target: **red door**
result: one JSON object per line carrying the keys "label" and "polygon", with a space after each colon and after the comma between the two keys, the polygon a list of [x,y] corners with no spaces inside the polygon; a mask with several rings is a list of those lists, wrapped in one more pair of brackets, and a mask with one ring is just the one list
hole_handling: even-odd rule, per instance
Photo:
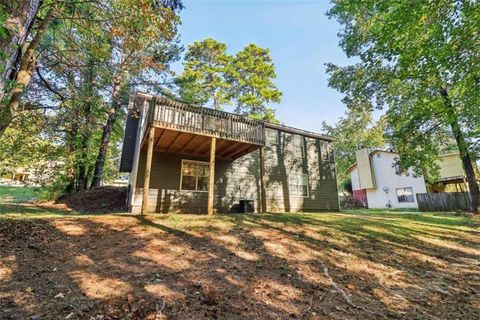
{"label": "red door", "polygon": [[356,200],[360,202],[367,208],[368,208],[368,204],[367,197],[366,189],[363,189],[359,190],[353,190],[353,196]]}

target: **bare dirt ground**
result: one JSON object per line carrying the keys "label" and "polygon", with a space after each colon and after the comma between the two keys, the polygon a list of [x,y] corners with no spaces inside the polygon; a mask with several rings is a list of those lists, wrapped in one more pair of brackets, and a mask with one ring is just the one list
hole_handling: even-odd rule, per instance
{"label": "bare dirt ground", "polygon": [[102,187],[94,188],[88,191],[78,192],[62,197],[56,201],[42,204],[48,208],[54,208],[64,210],[71,210],[84,213],[121,213],[126,211],[127,189],[124,187],[104,186]]}
{"label": "bare dirt ground", "polygon": [[167,215],[127,216],[115,215],[44,218],[29,218],[7,217],[0,220],[0,319],[480,319],[480,235],[478,219],[430,215],[365,213],[361,214],[325,213],[321,214],[237,215],[215,217]]}

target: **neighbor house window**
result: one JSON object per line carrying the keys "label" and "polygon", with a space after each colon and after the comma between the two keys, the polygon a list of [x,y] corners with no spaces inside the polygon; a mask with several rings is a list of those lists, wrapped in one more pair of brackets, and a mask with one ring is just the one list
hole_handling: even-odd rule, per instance
{"label": "neighbor house window", "polygon": [[402,203],[411,202],[415,202],[414,197],[413,190],[411,187],[408,187],[404,188],[397,188],[396,191],[398,202]]}
{"label": "neighbor house window", "polygon": [[202,191],[208,191],[209,169],[209,163],[205,162],[186,160],[182,160],[181,183],[181,190]]}
{"label": "neighbor house window", "polygon": [[406,172],[403,168],[401,168],[400,164],[396,163],[393,166],[396,174],[399,175],[404,175],[408,176],[407,170]]}
{"label": "neighbor house window", "polygon": [[298,135],[295,135],[294,138],[294,155],[299,158],[302,158],[302,160],[305,156],[305,148],[304,144],[303,137]]}
{"label": "neighbor house window", "polygon": [[291,174],[289,180],[289,184],[290,194],[292,195],[299,196],[308,197],[308,175],[306,174]]}

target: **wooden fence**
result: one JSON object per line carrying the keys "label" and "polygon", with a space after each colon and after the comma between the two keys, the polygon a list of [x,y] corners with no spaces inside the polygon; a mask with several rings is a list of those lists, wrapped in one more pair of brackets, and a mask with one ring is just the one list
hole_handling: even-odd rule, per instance
{"label": "wooden fence", "polygon": [[470,207],[470,196],[468,192],[454,192],[450,193],[418,193],[416,194],[418,206],[420,211],[440,211],[444,212],[453,211],[468,211]]}

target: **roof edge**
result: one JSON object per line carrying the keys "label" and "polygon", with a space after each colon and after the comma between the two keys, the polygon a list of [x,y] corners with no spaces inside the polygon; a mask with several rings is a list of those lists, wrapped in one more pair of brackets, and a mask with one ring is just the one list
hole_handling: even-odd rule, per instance
{"label": "roof edge", "polygon": [[335,140],[334,139],[330,137],[316,133],[305,130],[292,127],[281,124],[276,124],[268,122],[263,122],[265,123],[265,127],[282,131],[290,133],[302,135],[307,137],[319,139],[331,142]]}

